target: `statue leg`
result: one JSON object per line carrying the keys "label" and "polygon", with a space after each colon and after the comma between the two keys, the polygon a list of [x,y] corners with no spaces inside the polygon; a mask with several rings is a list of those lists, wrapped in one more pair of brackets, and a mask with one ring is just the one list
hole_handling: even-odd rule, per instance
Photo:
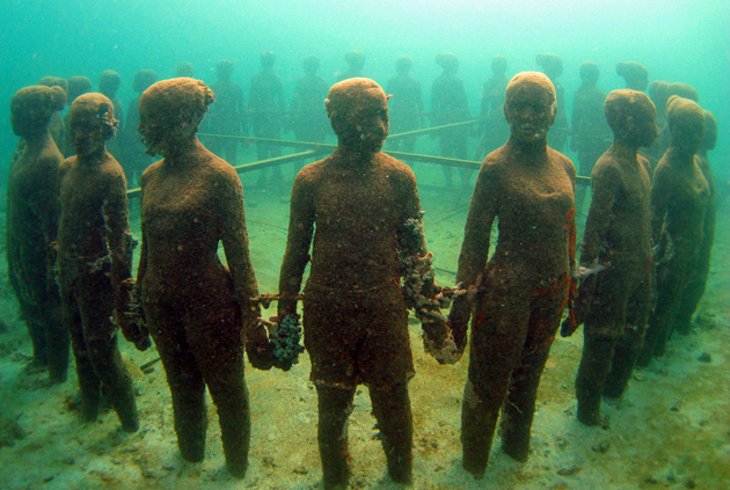
{"label": "statue leg", "polygon": [[50,381],[53,383],[61,383],[66,381],[69,361],[69,347],[70,341],[69,332],[62,319],[62,305],[57,301],[44,305],[45,311],[46,336],[47,356]]}
{"label": "statue leg", "polygon": [[207,425],[204,394],[205,388],[202,375],[187,339],[180,313],[172,304],[168,309],[161,305],[145,301],[145,313],[150,331],[153,337],[165,370],[172,397],[175,429],[182,458],[190,462],[201,462],[204,458],[206,429]]}
{"label": "statue leg", "polygon": [[526,337],[521,347],[521,352],[518,356],[518,363],[512,372],[507,398],[503,407],[501,430],[502,447],[506,454],[518,461],[525,462],[528,457],[531,428],[534,414],[538,385],[556,332],[560,322],[565,303],[565,296],[562,292],[556,295],[540,297],[534,300],[531,308]]}
{"label": "statue leg", "polygon": [[526,338],[529,309],[529,305],[508,290],[495,291],[481,304],[476,307],[474,320],[472,324],[472,344],[470,354],[468,378],[465,388],[462,409],[461,437],[464,468],[478,478],[482,477],[487,466],[489,454],[500,408],[506,396],[513,369],[517,364]]}
{"label": "statue leg", "polygon": [[321,386],[317,386],[319,418],[318,423],[318,437],[320,454],[323,471],[323,483],[325,489],[338,488],[347,488],[349,477],[347,437],[347,421],[353,407],[352,402],[354,397],[355,389],[350,387],[346,389]]}
{"label": "statue leg", "polygon": [[373,411],[382,435],[382,442],[386,457],[390,477],[394,482],[405,484],[410,483],[412,478],[412,439],[413,435],[411,410],[407,382],[395,385],[382,387],[370,386],[370,393]]}
{"label": "statue leg", "polygon": [[[217,407],[223,445],[227,468],[236,478],[243,478],[247,472],[250,437],[250,418],[248,393],[245,385],[241,320],[236,303],[228,305],[213,305],[205,302],[206,310],[199,313],[199,320],[194,319],[189,322],[188,336],[194,348],[194,354],[203,376],[209,388],[213,401]],[[221,316],[215,316],[210,310],[220,312]]]}
{"label": "statue leg", "polygon": [[597,426],[600,422],[600,406],[603,387],[611,367],[612,359],[616,343],[616,339],[607,336],[591,333],[590,328],[586,325],[584,336],[583,351],[575,383],[576,396],[578,405],[577,416],[580,422],[588,426]]}
{"label": "statue leg", "polygon": [[128,432],[136,432],[139,427],[139,422],[132,382],[118,350],[116,328],[111,319],[114,306],[114,293],[108,277],[105,273],[100,272],[84,277],[78,297],[80,316],[88,354],[96,377],[103,387],[122,424],[123,429]]}

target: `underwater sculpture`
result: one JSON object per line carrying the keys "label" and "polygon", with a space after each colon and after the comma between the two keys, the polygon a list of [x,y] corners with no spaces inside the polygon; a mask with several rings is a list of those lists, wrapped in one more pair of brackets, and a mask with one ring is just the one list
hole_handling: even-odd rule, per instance
{"label": "underwater sculpture", "polygon": [[[579,69],[582,84],[574,94],[573,103],[571,141],[570,149],[578,153],[578,159],[579,163],[578,174],[582,176],[590,176],[596,162],[610,144],[610,131],[605,118],[603,109],[605,98],[605,94],[595,86],[599,77],[599,68],[594,62],[584,62]],[[580,214],[583,208],[583,204],[587,190],[585,186],[579,186],[576,190],[576,211]]]}
{"label": "underwater sculpture", "polygon": [[[249,253],[241,182],[232,166],[205,148],[194,135],[215,95],[203,82],[189,78],[176,78],[159,82],[146,89],[141,98],[139,130],[149,153],[162,154],[163,159],[150,166],[143,175],[141,183],[142,243],[137,283],[140,288],[144,318],[163,362],[171,392],[178,445],[184,459],[193,463],[204,459],[206,425],[205,390],[206,384],[218,411],[227,468],[235,477],[244,477],[247,468],[250,432],[250,416],[243,369],[243,352],[246,341],[250,359],[255,366],[271,367],[271,350],[264,327],[258,323],[259,307],[251,298],[257,295],[257,284]],[[223,266],[216,254],[221,241],[229,268]]]}
{"label": "underwater sculpture", "polygon": [[[49,129],[54,140],[59,149],[60,150],[66,141],[66,128],[61,111],[56,111],[52,116],[49,125]],[[36,84],[50,87],[55,86],[61,87],[67,95],[68,91],[68,83],[65,78],[54,76],[43,76]],[[66,102],[69,102],[68,97],[66,97]]]}
{"label": "underwater sculpture", "polygon": [[[441,67],[442,73],[433,81],[431,93],[431,126],[437,126],[464,121],[470,118],[466,92],[463,81],[457,75],[460,60],[452,53],[443,53],[436,56],[435,61]],[[468,128],[461,126],[439,131],[438,136],[441,156],[463,159],[467,159],[467,144]],[[445,185],[450,187],[453,185],[452,170],[451,166],[443,166]],[[471,170],[460,169],[461,183],[468,186]]]}
{"label": "underwater sculpture", "polygon": [[[273,52],[266,50],[260,56],[261,71],[252,78],[248,109],[253,135],[259,137],[277,139],[281,139],[281,126],[285,108],[282,79],[274,72],[276,56]],[[259,160],[281,155],[280,146],[267,142],[257,142],[257,156]]]}
{"label": "underwater sculpture", "polygon": [[[398,133],[416,130],[421,127],[424,114],[421,84],[410,75],[413,63],[412,59],[406,55],[397,59],[395,65],[397,74],[389,80],[386,89],[388,94],[392,96],[389,101],[390,128],[391,132]],[[416,136],[407,136],[407,137],[391,139],[389,144],[393,149],[408,152],[413,152],[415,148]]]}
{"label": "underwater sculpture", "polygon": [[[77,97],[91,91],[92,89],[92,82],[87,76],[76,75],[78,76],[72,76],[67,79],[67,102],[69,107]],[[65,141],[61,148],[62,152],[65,157],[71,156],[75,152],[74,143],[69,130],[68,129],[70,125],[70,111],[65,113],[64,120],[64,127],[67,128]]]}
{"label": "underwater sculpture", "polygon": [[297,140],[309,142],[323,142],[329,128],[327,120],[322,110],[328,87],[327,83],[317,74],[321,61],[315,56],[308,56],[302,61],[304,75],[296,81],[293,97],[289,109],[291,126]]}
{"label": "underwater sculpture", "polygon": [[[252,77],[249,96],[248,111],[252,132],[255,137],[271,139],[280,139],[285,107],[282,79],[274,72],[276,56],[272,51],[266,50],[260,54],[261,71]],[[261,160],[281,155],[281,146],[275,143],[263,141],[256,141],[257,159]],[[257,183],[257,187],[265,185],[265,175],[271,171],[272,176],[270,183],[276,185],[282,185],[281,166],[277,165],[272,168],[260,170],[261,176]]]}
{"label": "underwater sculpture", "polygon": [[191,62],[187,61],[180,61],[176,66],[176,77],[193,77],[194,71],[194,66]]}
{"label": "underwater sculpture", "polygon": [[132,382],[122,360],[117,344],[116,328],[120,325],[124,336],[143,351],[149,344],[147,333],[128,320],[126,313],[131,297],[132,283],[131,276],[133,241],[129,226],[126,191],[127,185],[121,166],[106,148],[106,142],[113,137],[116,125],[113,102],[101,93],[88,93],[78,97],[71,106],[69,131],[77,154],[63,161],[59,171],[60,207],[58,246],[59,279],[64,323],[71,336],[81,394],[81,409],[83,420],[95,421],[101,409],[102,388],[114,408],[125,431],[133,432],[140,428]]}
{"label": "underwater sculpture", "polygon": [[657,136],[654,105],[643,92],[623,89],[610,92],[605,104],[606,119],[614,135],[614,142],[598,160],[592,173],[592,199],[583,237],[578,275],[581,282],[576,301],[576,325],[571,327],[566,321],[560,334],[569,335],[578,324],[584,323],[584,342],[582,356],[576,379],[577,417],[585,425],[600,424],[600,406],[602,394],[612,398],[620,397],[628,382],[641,347],[651,307],[652,279],[650,184],[646,159],[637,154],[638,148],[649,146]]}
{"label": "underwater sculpture", "polygon": [[692,85],[682,82],[674,82],[670,83],[662,81],[654,81],[649,86],[649,94],[657,109],[657,124],[659,128],[659,135],[652,146],[646,149],[644,152],[650,160],[651,168],[655,169],[658,162],[670,144],[671,136],[669,128],[666,119],[667,102],[670,97],[674,95],[698,102],[699,96],[696,90]]}
{"label": "underwater sculpture", "polygon": [[348,51],[344,56],[344,60],[347,65],[347,69],[343,71],[338,71],[335,75],[335,80],[340,81],[350,78],[357,78],[363,76],[363,71],[366,61],[365,54],[357,50]]}
{"label": "underwater sculpture", "polygon": [[[575,228],[574,211],[575,169],[568,158],[547,146],[548,131],[555,118],[555,89],[546,75],[535,72],[523,72],[512,78],[506,89],[504,112],[511,129],[511,135],[507,143],[487,156],[481,167],[470,206],[456,279],[465,287],[475,288],[468,378],[464,393],[461,434],[464,468],[480,479],[485,470],[499,412],[502,407],[502,441],[504,451],[514,459],[524,462],[527,458],[537,387],[564,309],[568,303],[574,267]],[[469,295],[455,298],[449,319],[457,346],[463,351],[466,344],[467,325],[473,313]],[[499,237],[494,254],[487,263],[492,225],[496,218],[499,223]]]}
{"label": "underwater sculpture", "polygon": [[559,55],[552,53],[542,53],[536,56],[536,62],[552,82],[556,93],[556,102],[557,106],[555,120],[549,131],[548,140],[549,146],[562,153],[570,131],[568,121],[565,99],[565,92],[563,86],[557,80],[559,76],[563,73],[563,63],[562,59]]}
{"label": "underwater sculpture", "polygon": [[142,174],[145,169],[153,160],[150,156],[146,154],[145,148],[140,139],[137,129],[139,121],[139,102],[142,93],[157,80],[157,74],[153,70],[147,69],[142,69],[136,72],[133,81],[133,89],[138,95],[128,103],[125,123],[123,127],[124,130],[121,135],[121,145],[123,145],[123,158],[122,162],[128,182],[138,185]]}
{"label": "underwater sculpture", "polygon": [[122,124],[124,120],[123,104],[117,95],[121,82],[121,78],[118,72],[111,70],[103,70],[100,76],[99,83],[99,92],[109,98],[114,103],[114,117],[118,122],[118,126],[115,131],[112,139],[107,142],[108,151],[113,155],[121,157],[122,153],[121,142],[120,138],[124,131]]}
{"label": "underwater sculpture", "polygon": [[504,94],[508,81],[506,77],[507,61],[504,56],[495,56],[491,62],[492,77],[487,80],[483,85],[481,104],[481,122],[482,138],[477,149],[476,160],[482,160],[484,156],[500,146],[506,141],[509,135],[509,127],[504,118],[503,112]]}
{"label": "underwater sculpture", "polygon": [[709,196],[705,212],[703,233],[697,259],[697,267],[693,268],[686,287],[680,299],[677,310],[672,321],[675,329],[681,334],[689,334],[692,317],[704,293],[709,273],[711,253],[715,235],[715,227],[717,207],[714,176],[708,157],[708,151],[715,148],[718,128],[716,119],[710,111],[705,110],[706,129],[704,141],[698,153],[700,168],[709,186]]}
{"label": "underwater sculpture", "polygon": [[[204,122],[208,131],[217,135],[241,136],[247,134],[247,124],[243,99],[243,92],[240,86],[231,80],[234,68],[233,62],[226,60],[221,60],[216,64],[217,81],[210,86],[216,96],[216,100],[206,117]],[[236,164],[239,141],[237,138],[219,138],[211,137],[206,140],[210,150],[233,164]]]}
{"label": "underwater sculpture", "polygon": [[[349,478],[346,425],[357,386],[362,383],[368,385],[374,413],[380,429],[390,476],[395,482],[410,482],[412,474],[412,422],[407,385],[414,372],[408,334],[406,303],[401,289],[399,272],[405,272],[400,263],[418,263],[427,267],[430,256],[426,251],[420,224],[421,215],[414,174],[406,164],[380,152],[388,131],[387,97],[379,85],[370,79],[354,78],[332,85],[326,101],[326,110],[338,139],[338,148],[329,157],[306,166],[297,174],[292,193],[288,241],[280,275],[279,319],[296,314],[296,297],[299,293],[312,242],[311,271],[306,285],[303,313],[305,344],[312,363],[311,379],[317,388],[319,411],[318,436],[325,488],[345,486]],[[453,362],[453,344],[436,303],[423,300],[438,295],[431,276],[424,270],[419,292],[411,289],[417,315],[423,318],[426,348],[441,362]]]}
{"label": "underwater sculpture", "polygon": [[121,131],[121,126],[123,119],[123,107],[121,102],[117,96],[117,93],[121,84],[121,78],[119,73],[113,70],[103,70],[100,76],[99,83],[99,92],[109,98],[114,103],[114,118],[118,121],[120,126],[116,131]]}
{"label": "underwater sculpture", "polygon": [[651,315],[642,351],[637,362],[642,366],[647,366],[653,356],[662,356],[665,352],[667,343],[672,331],[672,321],[685,290],[694,270],[700,266],[700,252],[704,237],[706,211],[711,192],[701,169],[701,159],[697,154],[704,142],[706,125],[703,111],[696,102],[673,95],[667,102],[667,123],[671,136],[671,142],[654,172],[651,196],[652,212],[652,230],[655,247],[654,257],[656,265],[657,284],[656,305]]}
{"label": "underwater sculpture", "polygon": [[615,70],[617,74],[625,80],[626,88],[629,89],[639,91],[645,91],[649,85],[648,78],[648,71],[644,65],[635,61],[622,61],[617,63]]}
{"label": "underwater sculpture", "polygon": [[66,94],[62,87],[32,86],[21,89],[13,96],[11,104],[11,122],[14,133],[22,139],[18,146],[9,172],[7,192],[7,257],[10,283],[20,305],[21,313],[29,332],[33,347],[32,367],[47,368],[52,383],[64,382],[67,378],[69,335],[62,323],[59,293],[54,279],[55,253],[51,245],[56,238],[58,223],[58,169],[63,158],[49,131],[49,124],[53,115],[66,105]]}

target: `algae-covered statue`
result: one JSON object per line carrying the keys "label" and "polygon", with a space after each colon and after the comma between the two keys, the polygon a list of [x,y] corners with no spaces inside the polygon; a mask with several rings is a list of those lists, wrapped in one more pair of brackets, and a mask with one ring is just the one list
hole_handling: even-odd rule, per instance
{"label": "algae-covered statue", "polygon": [[52,383],[64,382],[67,376],[69,339],[61,320],[60,299],[53,275],[56,259],[51,243],[56,240],[58,221],[58,170],[63,158],[49,131],[51,118],[66,105],[66,93],[61,86],[38,86],[24,87],[13,96],[11,104],[11,122],[14,133],[21,138],[9,173],[7,195],[7,254],[9,279],[18,301],[32,341],[33,351],[32,366],[47,369]]}
{"label": "algae-covered statue", "polygon": [[569,134],[569,127],[565,101],[565,92],[563,86],[557,80],[563,72],[563,63],[562,59],[559,55],[552,53],[542,53],[536,56],[536,61],[553,84],[556,94],[556,112],[554,124],[551,126],[548,137],[548,143],[550,147],[560,152],[564,151],[563,150]]}
{"label": "algae-covered statue", "polygon": [[[578,174],[582,176],[590,176],[596,162],[610,144],[610,131],[604,115],[604,108],[605,94],[596,87],[599,76],[598,65],[589,61],[581,64],[579,71],[582,83],[574,94],[571,124],[571,150],[577,151],[579,163]],[[576,191],[576,210],[579,215],[582,211],[584,199],[587,191],[586,186],[580,186]]]}
{"label": "algae-covered statue", "polygon": [[216,66],[217,80],[211,87],[216,95],[216,102],[212,106],[205,120],[207,130],[216,135],[221,135],[225,137],[209,137],[210,150],[235,165],[237,160],[239,141],[236,137],[247,134],[247,124],[243,99],[243,92],[240,86],[231,80],[235,66],[232,61],[220,60]]}
{"label": "algae-covered statue", "polygon": [[701,251],[705,230],[704,220],[710,195],[710,189],[701,167],[701,158],[697,154],[704,142],[706,125],[704,112],[695,101],[671,95],[666,106],[667,123],[671,137],[670,145],[659,162],[654,172],[651,195],[652,215],[652,231],[654,240],[657,281],[656,305],[651,315],[642,351],[638,360],[639,365],[646,366],[650,363],[652,356],[662,356],[665,352],[668,340],[672,332],[672,320],[677,311],[680,300],[695,269],[700,266]]}
{"label": "algae-covered statue", "polygon": [[625,80],[626,88],[638,91],[645,91],[649,85],[648,78],[648,71],[644,65],[636,61],[622,61],[617,63],[615,69],[617,74]]}
{"label": "algae-covered statue", "polygon": [[380,152],[388,131],[387,97],[379,85],[370,79],[355,78],[336,83],[329,92],[325,107],[338,140],[338,147],[330,157],[304,167],[296,177],[292,193],[288,241],[280,276],[279,319],[296,313],[295,296],[299,293],[312,242],[311,270],[305,290],[303,318],[306,347],[312,362],[311,380],[315,383],[319,402],[318,439],[326,489],[346,485],[349,477],[346,425],[356,388],[361,383],[368,385],[374,413],[381,431],[390,477],[397,482],[410,482],[412,474],[412,422],[407,383],[414,373],[407,324],[407,305],[400,286],[402,272],[410,279],[414,274],[424,279],[414,281],[421,289],[410,296],[419,315],[423,318],[427,347],[444,362],[450,362],[448,330],[436,304],[423,299],[435,296],[433,281],[426,270],[430,256],[426,251],[420,224],[421,214],[414,174],[406,164]]}
{"label": "algae-covered statue", "polygon": [[[473,315],[468,380],[464,392],[461,435],[464,467],[478,478],[484,474],[499,412],[502,407],[502,443],[504,451],[516,460],[525,461],[528,456],[530,433],[539,381],[564,309],[569,300],[574,262],[575,233],[574,204],[575,168],[567,157],[547,146],[548,131],[555,118],[555,89],[546,75],[535,72],[523,72],[512,78],[506,89],[504,112],[511,129],[511,135],[507,143],[487,156],[481,167],[470,206],[456,279],[467,289],[476,288],[473,313],[468,294],[455,299],[449,318],[457,346],[464,350],[468,322]],[[498,219],[499,236],[493,256],[487,262],[492,224]]]}
{"label": "algae-covered statue", "polygon": [[[579,274],[582,280],[576,301],[576,323],[584,323],[584,346],[576,381],[576,394],[578,402],[578,418],[584,425],[596,425],[600,423],[601,394],[614,398],[621,396],[628,382],[641,347],[651,306],[652,273],[650,198],[650,179],[647,171],[648,163],[644,157],[637,154],[638,148],[650,146],[657,135],[654,105],[644,93],[628,89],[611,91],[605,103],[606,118],[614,134],[614,143],[598,160],[592,172],[592,199],[583,237]],[[571,327],[565,322],[562,335],[571,334]]]}
{"label": "algae-covered statue", "polygon": [[[433,127],[466,121],[470,117],[466,92],[463,81],[457,74],[459,66],[459,61],[455,54],[448,53],[442,53],[436,56],[435,61],[441,67],[442,72],[433,82],[431,92],[431,121]],[[442,130],[438,132],[440,152],[441,156],[463,159],[467,159],[467,151],[468,129],[462,126]],[[452,170],[450,166],[443,166],[443,173],[446,186],[451,187],[453,183]],[[471,170],[459,170],[462,186],[468,185],[471,174]]]}
{"label": "algae-covered statue", "polygon": [[708,156],[708,151],[715,148],[718,128],[715,116],[709,111],[705,110],[706,129],[704,142],[698,154],[700,167],[708,184],[710,193],[705,213],[703,237],[699,250],[697,267],[693,269],[691,276],[679,302],[678,308],[673,320],[674,328],[681,334],[688,334],[691,329],[692,318],[704,293],[709,273],[711,253],[714,241],[717,207],[716,198],[715,180]]}
{"label": "algae-covered statue", "polygon": [[[182,458],[196,463],[204,458],[206,426],[205,389],[207,385],[218,412],[227,467],[235,477],[243,477],[247,471],[250,433],[249,406],[243,371],[243,354],[245,341],[255,363],[270,361],[271,353],[265,330],[258,322],[259,307],[251,298],[257,295],[257,284],[249,253],[241,183],[234,168],[202,145],[195,135],[208,107],[214,100],[214,93],[201,81],[188,78],[175,78],[154,83],[141,96],[139,130],[149,153],[162,154],[163,159],[148,167],[141,180],[142,244],[137,283],[140,288],[144,318],[162,359],[172,396],[175,426]],[[223,245],[228,267],[224,267],[217,255],[219,242]]]}
{"label": "algae-covered statue", "polygon": [[115,133],[117,122],[112,101],[101,93],[87,93],[78,97],[71,106],[69,130],[76,154],[63,162],[59,171],[60,199],[61,210],[58,237],[58,264],[64,323],[71,336],[81,394],[82,417],[87,421],[96,420],[101,408],[102,388],[117,413],[125,431],[134,432],[140,427],[132,382],[122,360],[117,344],[117,325],[121,326],[123,335],[143,350],[149,345],[147,334],[130,322],[125,314],[130,300],[133,241],[129,226],[126,191],[127,183],[122,168],[106,148],[106,143]]}

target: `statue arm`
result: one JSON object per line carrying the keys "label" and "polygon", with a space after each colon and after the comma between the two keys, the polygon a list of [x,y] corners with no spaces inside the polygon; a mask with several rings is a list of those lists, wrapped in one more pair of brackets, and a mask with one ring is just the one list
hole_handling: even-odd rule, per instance
{"label": "statue arm", "polygon": [[[498,212],[498,197],[501,191],[497,168],[494,164],[485,163],[481,167],[472,199],[465,228],[465,235],[460,254],[456,281],[462,288],[473,289],[479,287],[478,278],[485,268],[490,242],[491,227]],[[458,347],[463,350],[466,344],[467,327],[471,312],[472,293],[457,297],[454,301],[449,317],[455,340]]]}
{"label": "statue arm", "polygon": [[309,251],[313,235],[315,219],[314,199],[312,185],[308,175],[301,172],[296,177],[291,196],[290,218],[286,250],[280,272],[279,291],[281,295],[288,298],[278,301],[278,312],[280,319],[289,314],[296,314],[296,300],[291,298],[300,292],[304,271],[309,260]]}

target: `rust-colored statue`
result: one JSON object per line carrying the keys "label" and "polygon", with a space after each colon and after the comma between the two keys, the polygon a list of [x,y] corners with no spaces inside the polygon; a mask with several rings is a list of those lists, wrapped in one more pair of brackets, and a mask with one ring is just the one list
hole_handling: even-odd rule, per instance
{"label": "rust-colored statue", "polygon": [[125,176],[118,162],[106,149],[106,142],[113,137],[117,124],[112,100],[99,93],[86,93],[76,99],[71,107],[69,132],[77,154],[64,161],[59,171],[61,211],[58,236],[59,279],[65,324],[71,336],[81,394],[81,409],[84,420],[93,421],[99,416],[102,388],[117,413],[125,431],[135,432],[139,425],[133,387],[117,346],[117,325],[121,326],[124,335],[142,350],[149,345],[147,335],[127,320],[126,312],[131,294],[131,266],[133,243],[128,217]]}
{"label": "rust-colored statue", "polygon": [[691,329],[692,317],[704,293],[709,273],[711,253],[714,240],[717,207],[714,175],[708,157],[708,151],[715,148],[718,128],[716,119],[710,111],[705,110],[706,129],[704,142],[698,154],[700,167],[708,184],[710,194],[705,214],[703,236],[699,251],[697,267],[692,270],[691,276],[680,300],[678,308],[673,320],[674,326],[679,334],[688,334]]}
{"label": "rust-colored statue", "polygon": [[[621,396],[629,379],[641,346],[651,306],[652,271],[650,205],[650,179],[647,171],[648,161],[637,153],[638,147],[648,147],[657,136],[654,105],[644,93],[624,88],[610,93],[605,104],[606,118],[614,134],[614,143],[598,160],[592,172],[592,199],[583,237],[579,275],[583,281],[578,291],[576,310],[578,323],[585,323],[583,353],[576,381],[576,394],[578,402],[578,420],[587,425],[597,425],[600,421],[601,394],[615,398]],[[568,324],[561,334],[568,335],[571,328]]]}
{"label": "rust-colored statue", "polygon": [[626,88],[638,91],[645,91],[649,85],[648,78],[648,71],[644,65],[636,61],[621,61],[615,66],[616,73],[624,79],[626,83]]}
{"label": "rust-colored statue", "polygon": [[[356,388],[361,383],[368,385],[374,413],[380,429],[391,478],[400,483],[410,482],[412,470],[412,422],[407,385],[414,372],[408,334],[406,304],[400,285],[402,264],[412,259],[427,259],[421,224],[421,215],[414,174],[406,164],[380,152],[388,131],[387,97],[378,84],[367,78],[354,78],[339,82],[330,89],[326,103],[327,114],[338,139],[338,147],[330,157],[304,167],[296,178],[292,193],[288,242],[280,276],[280,291],[286,300],[279,302],[279,318],[296,313],[295,295],[299,293],[312,242],[311,270],[305,290],[303,321],[306,347],[312,362],[311,380],[316,384],[319,403],[318,438],[326,488],[346,486],[349,476],[346,426]],[[452,361],[441,356],[446,346],[443,335],[434,334],[433,323],[425,321],[426,345],[440,361]],[[420,292],[430,297],[433,284],[427,277]]]}
{"label": "rust-colored statue", "polygon": [[[555,118],[555,91],[549,79],[541,73],[523,72],[513,77],[506,88],[504,112],[511,129],[511,135],[507,143],[488,155],[481,167],[472,199],[459,261],[457,280],[469,288],[475,288],[468,380],[466,384],[462,409],[463,466],[478,478],[484,474],[499,412],[502,407],[502,439],[504,451],[519,462],[527,460],[537,387],[553,340],[569,297],[574,260],[575,235],[574,204],[575,169],[568,158],[547,146],[548,131]],[[473,312],[468,295],[455,299],[449,319],[457,346],[463,350],[466,343],[467,324]],[[499,224],[499,237],[494,254],[487,263],[491,228],[496,218]]]}
{"label": "rust-colored statue", "polygon": [[654,173],[651,196],[652,212],[652,231],[656,249],[655,256],[657,275],[657,295],[655,308],[651,316],[643,348],[638,361],[639,365],[648,366],[652,356],[662,356],[665,352],[667,343],[672,331],[672,320],[677,311],[680,300],[694,271],[699,265],[705,230],[705,215],[710,195],[710,189],[701,168],[701,159],[698,154],[704,141],[706,125],[703,111],[695,101],[672,95],[666,104],[667,123],[671,137],[670,145],[659,162]]}
{"label": "rust-colored statue", "polygon": [[[421,127],[424,116],[423,100],[420,83],[410,75],[413,63],[411,57],[401,56],[395,62],[397,75],[389,80],[387,86],[387,93],[392,96],[390,103],[390,125],[393,132],[397,133],[414,131]],[[400,138],[391,138],[388,143],[395,151],[414,152],[417,136],[407,136]]]}
{"label": "rust-colored statue", "polygon": [[569,127],[565,99],[565,92],[562,84],[558,82],[558,79],[563,72],[563,63],[562,59],[559,55],[552,53],[542,53],[536,56],[536,62],[552,82],[556,93],[556,109],[555,122],[551,127],[548,136],[548,143],[550,147],[560,152],[564,151],[563,150],[569,134]]}
{"label": "rust-colored statue", "polygon": [[11,122],[14,133],[21,138],[8,176],[7,205],[7,257],[10,282],[20,305],[21,313],[27,325],[33,347],[32,365],[49,369],[51,383],[65,382],[68,363],[68,334],[62,324],[59,297],[53,274],[55,263],[52,243],[56,238],[58,222],[58,169],[62,160],[62,156],[49,131],[49,124],[54,114],[65,106],[66,94],[62,87],[32,86],[21,89],[15,94],[11,104]]}
{"label": "rust-colored statue", "polygon": [[243,99],[243,92],[240,86],[231,80],[235,66],[232,61],[222,60],[216,66],[217,80],[211,87],[216,95],[216,100],[205,120],[208,130],[215,135],[223,135],[223,137],[210,137],[208,145],[212,152],[223,157],[235,165],[237,161],[237,155],[239,143],[238,137],[247,133],[247,123]]}
{"label": "rust-colored statue", "polygon": [[[571,141],[571,150],[577,151],[579,164],[578,174],[582,176],[590,176],[596,162],[610,144],[610,131],[605,119],[603,107],[606,95],[596,87],[599,76],[598,65],[589,61],[583,63],[580,68],[581,85],[574,94],[573,103]],[[579,215],[582,211],[586,192],[586,186],[580,186],[576,191],[576,209]]]}
{"label": "rust-colored statue", "polygon": [[[433,81],[431,92],[431,120],[432,126],[438,126],[461,122],[468,120],[470,116],[467,98],[463,80],[457,74],[460,60],[452,53],[443,53],[436,56],[435,61],[442,68],[442,73]],[[463,125],[442,130],[438,132],[439,143],[441,156],[463,159],[467,159],[467,151],[468,129]],[[448,166],[443,166],[443,173],[446,186],[451,187],[453,183],[452,169]],[[468,185],[471,174],[471,170],[459,169],[462,186]]]}
{"label": "rust-colored statue", "polygon": [[[171,391],[178,445],[185,461],[197,462],[204,458],[206,419],[204,399],[206,384],[217,407],[227,467],[235,477],[244,477],[247,468],[250,431],[248,400],[243,371],[244,337],[248,337],[250,348],[266,350],[268,343],[264,327],[257,328],[258,305],[250,300],[257,295],[257,284],[249,254],[241,182],[232,166],[205,148],[196,137],[199,124],[215,95],[203,82],[189,78],[176,78],[158,82],[147,89],[141,97],[139,130],[148,152],[162,154],[163,158],[145,170],[141,181],[142,243],[138,279],[146,322],[162,359]],[[217,255],[218,245],[222,242],[229,268],[223,266]]]}

